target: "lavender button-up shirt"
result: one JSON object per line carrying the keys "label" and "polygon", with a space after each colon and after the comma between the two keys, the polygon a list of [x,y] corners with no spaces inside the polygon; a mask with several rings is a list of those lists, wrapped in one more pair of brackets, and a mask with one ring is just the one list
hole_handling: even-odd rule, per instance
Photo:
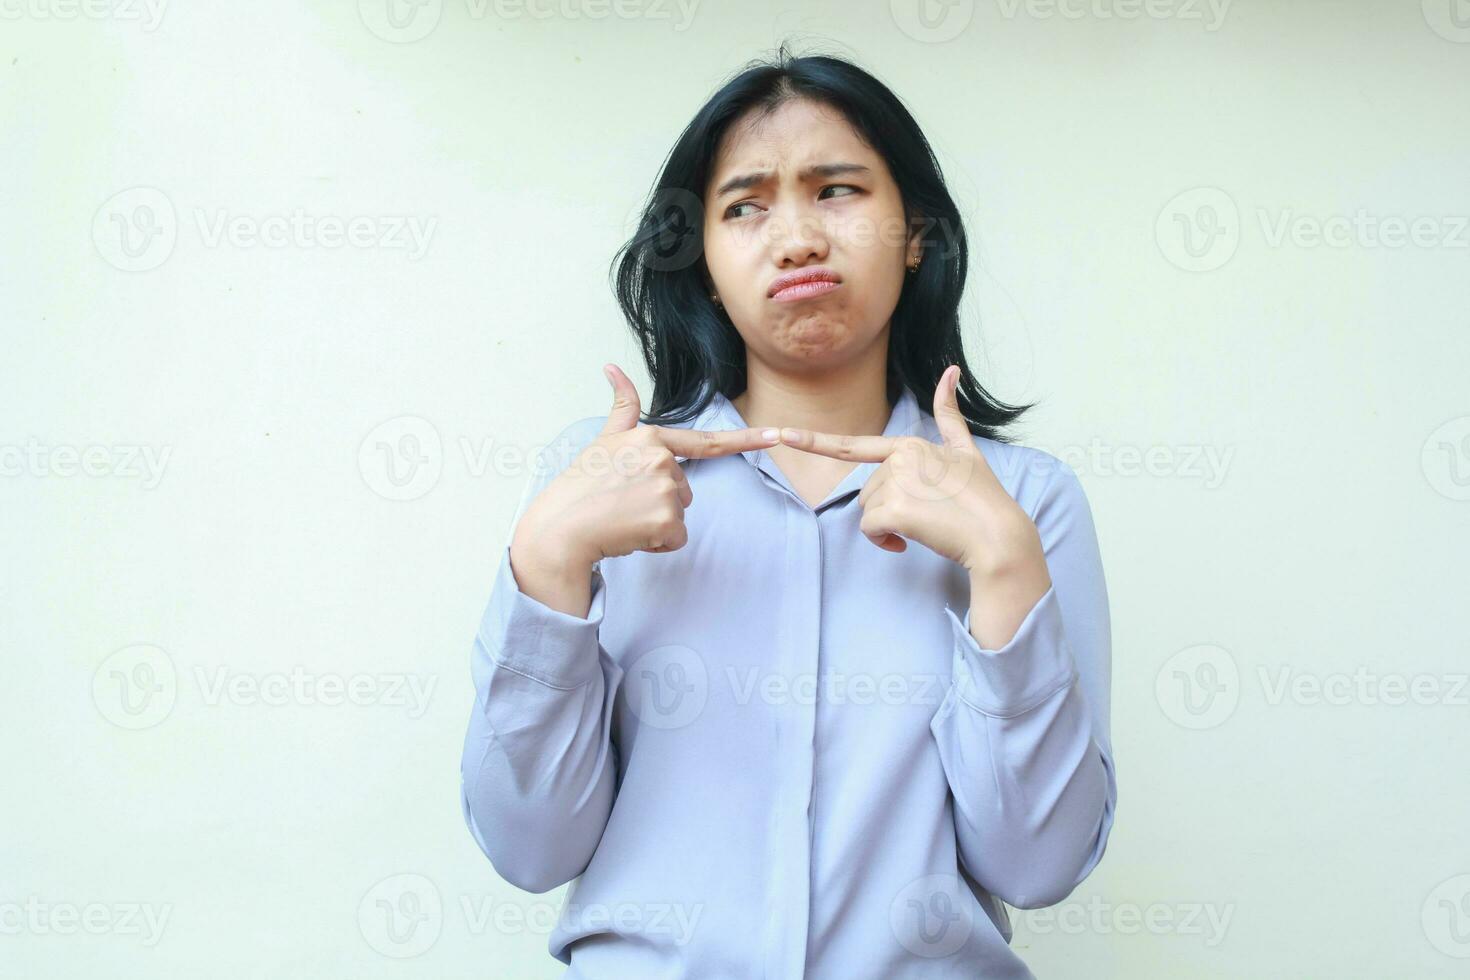
{"label": "lavender button-up shirt", "polygon": [[[964,568],[913,541],[902,554],[881,550],[860,533],[858,493],[879,463],[861,463],[815,508],[804,501],[764,450],[681,462],[695,498],[685,515],[689,543],[670,554],[638,552],[597,563],[586,619],[555,611],[518,590],[506,548],[471,651],[476,698],[461,756],[462,808],[472,835],[503,879],[537,894],[574,879],[548,945],[570,980],[1018,980],[1034,976],[1010,948],[1009,906],[1031,909],[1061,902],[1103,856],[1116,808],[1116,783],[1109,731],[1111,617],[1090,505],[1073,470],[1045,451],[974,437],[992,470],[1039,528],[1052,583],[1002,649],[983,649],[969,633],[970,578]],[[600,432],[606,416],[575,421],[547,448],[515,515]],[[905,389],[883,433],[942,441],[933,417]],[[688,427],[716,430],[746,427],[733,405],[720,394]]]}

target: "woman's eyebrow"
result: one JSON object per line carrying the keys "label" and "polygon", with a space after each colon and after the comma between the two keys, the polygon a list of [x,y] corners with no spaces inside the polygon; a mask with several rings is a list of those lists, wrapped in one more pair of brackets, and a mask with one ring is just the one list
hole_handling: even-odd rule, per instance
{"label": "woman's eyebrow", "polygon": [[[870,168],[855,163],[838,162],[812,165],[798,172],[798,178],[803,181],[809,181],[815,178],[827,178],[851,174],[871,174]],[[713,196],[718,197],[730,192],[761,185],[773,177],[772,171],[759,171],[733,177],[721,184]]]}

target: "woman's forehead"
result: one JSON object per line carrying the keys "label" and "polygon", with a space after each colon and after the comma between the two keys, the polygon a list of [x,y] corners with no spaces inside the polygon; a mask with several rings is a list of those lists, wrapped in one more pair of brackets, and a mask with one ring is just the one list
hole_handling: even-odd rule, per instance
{"label": "woman's forehead", "polygon": [[861,164],[876,172],[883,169],[876,155],[844,118],[832,109],[821,115],[791,113],[785,119],[772,117],[757,122],[732,124],[719,145],[707,186],[712,190],[734,176],[768,172],[781,179],[817,165],[843,163]]}
{"label": "woman's forehead", "polygon": [[866,146],[845,115],[833,107],[808,100],[794,100],[783,104],[769,114],[762,114],[753,109],[732,122],[720,141],[716,158],[717,164],[727,161],[758,164],[774,162],[775,157],[791,157],[803,152]]}

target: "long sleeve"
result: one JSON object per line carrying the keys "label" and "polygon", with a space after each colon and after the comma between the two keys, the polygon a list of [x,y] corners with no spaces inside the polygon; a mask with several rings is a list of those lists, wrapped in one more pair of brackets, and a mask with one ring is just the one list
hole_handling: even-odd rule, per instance
{"label": "long sleeve", "polygon": [[[607,593],[600,569],[593,569],[591,603],[585,619],[550,608],[521,591],[511,570],[509,542],[501,551],[498,573],[472,645],[472,673],[476,694],[461,757],[461,805],[470,833],[501,876],[521,889],[539,894],[575,878],[586,868],[604,832],[616,791],[617,758],[611,732],[613,694],[621,680],[621,668],[600,648],[599,637]],[[508,540],[529,502],[600,428],[600,419],[577,422],[561,433],[562,466],[547,466],[545,452],[522,498]]]}
{"label": "long sleeve", "polygon": [[1029,909],[1053,905],[1065,899],[1102,859],[1113,821],[1117,792],[1109,732],[1111,638],[1108,600],[1093,518],[1079,480],[1071,468],[1056,460],[1032,517],[1039,531],[1052,583],[1001,650],[982,649],[971,634],[968,608],[962,619],[946,604],[954,645],[952,685],[930,723],[953,796],[960,858],[965,870],[986,889],[1014,907]]}

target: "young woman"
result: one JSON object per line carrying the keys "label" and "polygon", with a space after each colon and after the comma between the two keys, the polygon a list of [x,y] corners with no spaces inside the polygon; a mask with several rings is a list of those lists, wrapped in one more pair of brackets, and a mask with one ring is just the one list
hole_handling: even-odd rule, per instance
{"label": "young woman", "polygon": [[538,894],[576,878],[548,947],[578,980],[859,980],[863,978],[1031,978],[1013,951],[1006,905],[1032,909],[1063,901],[1101,860],[1113,821],[1117,790],[1109,736],[1110,628],[1108,602],[1093,520],[1077,475],[1053,455],[1014,444],[999,430],[1027,409],[994,401],[965,367],[958,312],[968,262],[962,222],[923,134],[897,98],[872,76],[839,58],[787,56],[739,73],[700,110],[673,148],[635,235],[619,256],[616,291],[653,377],[652,413],[643,417],[634,383],[610,364],[611,411],[565,427],[525,492],[472,650],[477,699],[462,752],[463,813],[476,842],[507,881]]}

